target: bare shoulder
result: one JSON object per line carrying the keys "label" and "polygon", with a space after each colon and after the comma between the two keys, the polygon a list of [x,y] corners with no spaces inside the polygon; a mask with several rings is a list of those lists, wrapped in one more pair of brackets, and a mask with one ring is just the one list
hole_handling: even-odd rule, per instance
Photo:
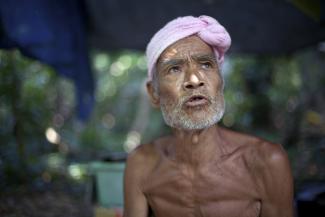
{"label": "bare shoulder", "polygon": [[150,174],[149,173],[153,171],[160,159],[162,150],[162,144],[166,138],[160,138],[152,142],[146,144],[142,144],[128,154],[126,167],[128,173],[133,173],[137,175],[135,176],[140,176],[141,179],[146,177]]}
{"label": "bare shoulder", "polygon": [[270,142],[260,138],[253,136],[236,132],[225,130],[223,136],[227,142],[226,146],[230,144],[235,147],[233,152],[235,153],[246,163],[242,164],[245,168],[247,168],[256,186],[257,192],[259,193],[259,197],[262,202],[262,212],[261,216],[292,216],[293,185],[293,179],[287,154],[282,145]]}
{"label": "bare shoulder", "polygon": [[139,146],[131,152],[128,154],[127,161],[127,167],[130,167],[135,168],[140,171],[147,168],[148,167],[154,162],[157,157],[157,154],[154,147],[154,143],[149,143],[147,144],[143,144]]}
{"label": "bare shoulder", "polygon": [[285,166],[287,167],[289,163],[287,155],[281,144],[273,143],[258,137],[238,132],[233,131],[226,129],[222,129],[223,133],[227,139],[228,143],[236,149],[240,149],[247,159],[251,159],[249,161],[253,164],[258,167],[269,167],[276,168]]}
{"label": "bare shoulder", "polygon": [[168,143],[169,137],[161,137],[149,143],[139,145],[139,146],[130,153],[129,153],[128,157],[128,161],[132,161],[132,163],[151,163],[155,161],[159,158],[163,148],[164,143]]}
{"label": "bare shoulder", "polygon": [[272,164],[276,164],[277,162],[286,161],[287,159],[287,155],[281,144],[272,143],[264,140],[261,140],[257,146],[257,150],[262,159],[264,159],[265,163]]}

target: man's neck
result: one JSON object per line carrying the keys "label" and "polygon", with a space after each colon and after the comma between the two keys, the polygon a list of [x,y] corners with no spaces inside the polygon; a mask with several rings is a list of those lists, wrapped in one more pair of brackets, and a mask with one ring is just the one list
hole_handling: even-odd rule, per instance
{"label": "man's neck", "polygon": [[189,164],[194,167],[199,166],[209,161],[213,158],[217,158],[221,156],[224,152],[224,148],[222,144],[222,140],[220,139],[220,135],[218,126],[214,125],[211,127],[199,130],[185,130],[175,129],[173,130],[175,139],[174,142],[173,147],[171,147],[172,155],[175,160],[184,163]]}

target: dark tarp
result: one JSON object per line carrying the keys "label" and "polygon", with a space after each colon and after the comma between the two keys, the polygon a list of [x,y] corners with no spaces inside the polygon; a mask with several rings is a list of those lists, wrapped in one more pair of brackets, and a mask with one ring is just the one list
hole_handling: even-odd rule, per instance
{"label": "dark tarp", "polygon": [[58,73],[72,79],[76,85],[78,106],[78,117],[82,120],[86,120],[92,109],[94,101],[94,83],[89,64],[84,25],[84,21],[85,15],[79,0],[75,0],[0,0],[0,25],[1,29],[0,40],[0,48],[7,48],[5,49],[18,48],[25,55],[39,60],[54,67]]}
{"label": "dark tarp", "polygon": [[159,1],[151,0],[111,0],[107,1],[99,0],[85,0],[87,12],[89,16],[88,24],[89,28],[90,40],[92,47],[110,50],[123,48],[143,50],[150,39],[156,31],[169,21],[179,16],[190,15],[197,16],[203,14],[209,15],[217,19],[229,32],[232,38],[232,45],[230,49],[231,53],[276,55],[283,54],[288,54],[305,47],[314,45],[325,39],[325,22],[324,18],[325,12],[325,0],[293,0],[299,2],[302,1],[307,2],[300,7],[305,5],[311,9],[315,8],[318,14],[320,13],[318,20],[313,19],[306,12],[311,10],[302,10],[292,3],[292,0],[188,0],[163,0]]}
{"label": "dark tarp", "polygon": [[85,29],[90,47],[109,51],[121,49],[133,49],[144,50],[149,40],[156,31],[173,18],[186,15],[192,15],[197,16],[203,14],[209,15],[214,17],[227,28],[232,38],[232,44],[230,52],[234,53],[269,54],[288,54],[308,46],[317,44],[325,39],[324,17],[325,13],[325,4],[323,0],[251,0],[247,1],[231,0],[167,0],[161,1],[145,0],[12,0],[0,0],[0,48],[19,48],[23,54],[37,59],[53,66],[58,73],[74,80],[77,88],[77,95],[80,119],[86,119],[90,113],[94,100],[94,82],[90,70],[87,53]]}

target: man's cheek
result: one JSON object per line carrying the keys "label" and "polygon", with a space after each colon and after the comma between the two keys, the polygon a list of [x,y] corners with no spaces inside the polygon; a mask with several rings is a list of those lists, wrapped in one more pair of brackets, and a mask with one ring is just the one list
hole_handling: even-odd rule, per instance
{"label": "man's cheek", "polygon": [[169,87],[166,85],[162,86],[160,89],[160,93],[161,97],[168,97],[172,98],[176,95],[175,90],[172,89],[174,88]]}

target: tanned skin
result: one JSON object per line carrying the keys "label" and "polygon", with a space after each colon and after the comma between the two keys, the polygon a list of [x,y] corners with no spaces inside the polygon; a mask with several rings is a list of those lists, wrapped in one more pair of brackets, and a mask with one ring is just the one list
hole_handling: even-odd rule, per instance
{"label": "tanned skin", "polygon": [[[149,144],[141,145],[129,155],[125,172],[124,189],[125,198],[124,217],[148,217],[151,209],[155,217],[293,217],[293,183],[288,159],[286,153],[280,145],[271,143],[255,137],[231,131],[215,125],[199,130],[187,130],[173,127],[173,134],[164,138],[160,138]],[[205,90],[207,94],[214,95],[223,91],[223,82],[216,62],[207,58],[197,58],[198,56],[205,57],[213,56],[213,50],[197,36],[191,36],[175,43],[164,51],[157,62],[158,90],[156,91],[151,81],[147,85],[148,92],[153,106],[160,107],[160,99],[170,99],[171,102],[196,89],[201,88]],[[188,107],[184,106],[184,110],[194,119],[205,118],[206,107],[211,106],[208,102]]]}

